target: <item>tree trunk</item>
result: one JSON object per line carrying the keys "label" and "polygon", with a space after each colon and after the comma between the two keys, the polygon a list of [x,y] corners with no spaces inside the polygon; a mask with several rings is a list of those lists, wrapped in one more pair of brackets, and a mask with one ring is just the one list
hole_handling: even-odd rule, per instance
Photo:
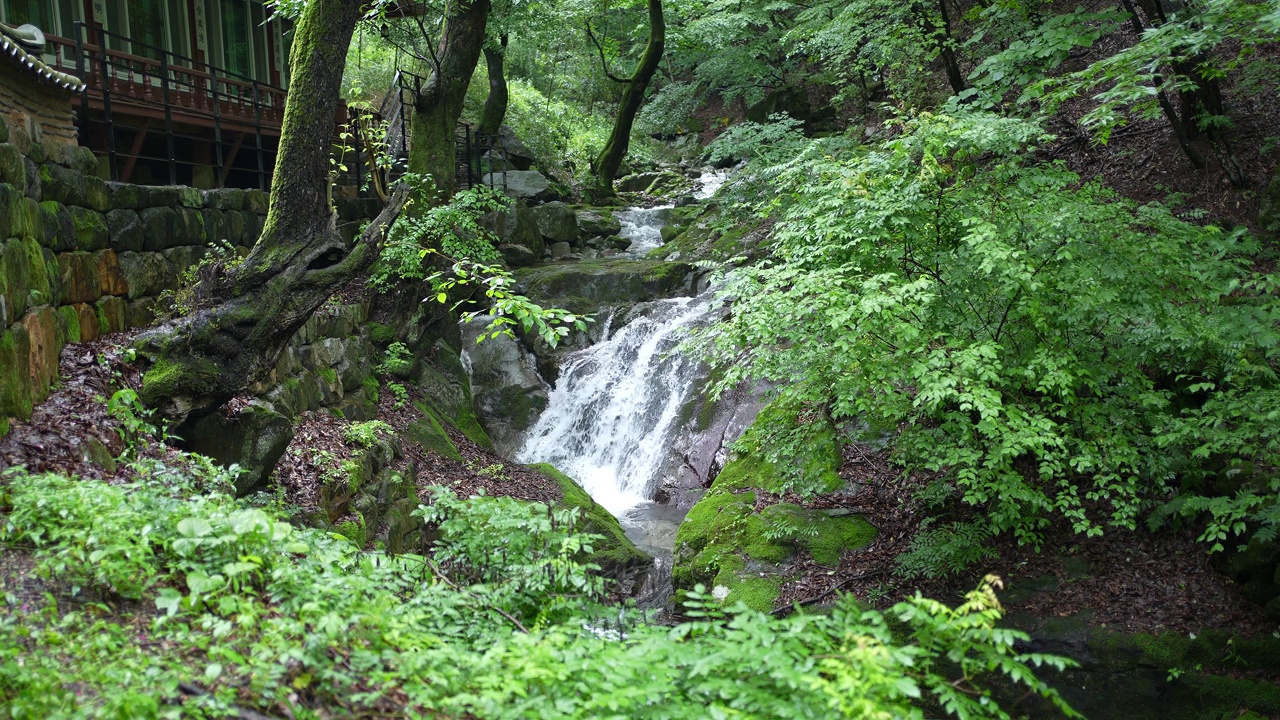
{"label": "tree trunk", "polygon": [[648,86],[660,63],[665,47],[665,22],[661,0],[648,0],[650,35],[644,52],[632,76],[626,83],[616,120],[608,141],[594,163],[593,171],[596,175],[596,194],[600,197],[611,197],[616,195],[613,184],[622,162],[628,152],[630,135],[635,118],[642,104]]}
{"label": "tree trunk", "polygon": [[334,135],[336,110],[348,47],[363,0],[310,0],[297,24],[291,51],[292,83],[284,113],[276,170],[271,184],[269,209],[262,235],[242,265],[200,287],[201,307],[188,316],[148,332],[139,338],[140,348],[154,361],[144,377],[140,395],[143,401],[177,422],[218,406],[246,389],[272,369],[287,342],[323,302],[375,259],[382,232],[405,203],[400,192],[351,248],[337,232],[335,214],[328,203],[330,150]]}
{"label": "tree trunk", "polygon": [[[1157,101],[1171,128],[1180,147],[1191,164],[1197,169],[1204,169],[1206,165],[1204,158],[1191,143],[1191,133],[1184,118],[1179,116],[1175,107],[1162,87],[1164,82],[1161,74],[1157,73],[1152,78],[1153,85],[1156,90]],[[1121,0],[1121,4],[1129,16],[1132,27],[1140,37],[1144,31],[1144,26],[1138,16],[1131,0]],[[1155,11],[1163,19],[1163,12],[1158,2],[1153,5],[1149,2],[1144,5],[1144,11],[1149,15]]]}
{"label": "tree trunk", "polygon": [[945,67],[949,82],[955,94],[960,94],[967,88],[964,76],[960,69],[957,57],[954,50],[948,11],[946,5],[946,0],[938,0],[939,16],[941,20],[940,26],[936,29],[934,38]]}
{"label": "tree trunk", "polygon": [[485,47],[484,52],[487,66],[489,82],[489,91],[477,133],[491,135],[497,134],[504,119],[508,104],[509,96],[504,66],[505,54],[508,43],[508,35],[502,34],[500,41],[500,48],[496,49]]}
{"label": "tree trunk", "polygon": [[455,134],[467,89],[483,47],[490,0],[450,0],[444,29],[436,56],[437,63],[415,100],[408,165],[408,171],[429,176],[435,184],[441,200],[449,198],[457,189],[455,174],[456,161]]}

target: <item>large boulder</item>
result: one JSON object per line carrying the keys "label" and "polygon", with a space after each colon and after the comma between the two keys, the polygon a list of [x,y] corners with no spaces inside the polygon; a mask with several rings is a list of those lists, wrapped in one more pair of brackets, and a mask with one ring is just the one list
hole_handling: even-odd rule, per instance
{"label": "large boulder", "polygon": [[562,242],[576,245],[581,234],[576,213],[562,202],[550,202],[533,209],[539,231],[543,237],[551,243],[558,243]]}
{"label": "large boulder", "polygon": [[480,224],[497,237],[500,251],[503,245],[511,245],[525,247],[535,259],[540,259],[545,249],[544,242],[533,210],[524,201],[518,201],[506,210],[488,213],[480,219]]}
{"label": "large boulder", "polygon": [[617,260],[598,260],[522,269],[515,273],[526,295],[545,306],[559,306],[583,313],[595,312],[606,306],[620,306],[669,297],[694,295],[696,291],[698,270],[690,264],[641,260],[621,259]]}
{"label": "large boulder", "polygon": [[517,449],[523,433],[531,427],[548,404],[548,388],[538,373],[535,360],[516,339],[503,335],[493,338],[486,337],[483,342],[477,344],[476,340],[483,335],[493,317],[480,316],[462,325],[463,351],[469,362],[471,390],[478,416],[500,455],[509,456]]}
{"label": "large boulder", "polygon": [[502,188],[503,192],[509,196],[518,200],[541,202],[555,199],[559,195],[552,187],[546,176],[537,171],[529,170],[527,171],[508,171],[504,173],[491,173],[483,176],[482,183],[498,188]]}
{"label": "large boulder", "polygon": [[577,213],[577,222],[582,232],[589,236],[604,237],[618,235],[621,231],[621,222],[611,211],[601,208],[591,208],[582,210]]}
{"label": "large boulder", "polygon": [[642,172],[628,175],[615,181],[615,190],[622,192],[644,192],[654,181],[658,177],[660,173],[652,172]]}

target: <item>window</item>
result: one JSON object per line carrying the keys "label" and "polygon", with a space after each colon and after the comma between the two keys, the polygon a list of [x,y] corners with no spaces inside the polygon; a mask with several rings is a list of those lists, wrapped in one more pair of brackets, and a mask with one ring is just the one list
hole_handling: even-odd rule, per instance
{"label": "window", "polygon": [[33,24],[46,33],[55,34],[54,18],[50,0],[3,0],[3,21],[11,25],[18,26],[26,24]]}
{"label": "window", "polygon": [[253,51],[251,43],[250,22],[247,0],[221,0],[221,11],[223,63],[226,69],[247,78],[251,76],[253,71]]}
{"label": "window", "polygon": [[128,28],[133,54],[159,60],[161,51],[165,48],[166,26],[164,0],[127,0]]}

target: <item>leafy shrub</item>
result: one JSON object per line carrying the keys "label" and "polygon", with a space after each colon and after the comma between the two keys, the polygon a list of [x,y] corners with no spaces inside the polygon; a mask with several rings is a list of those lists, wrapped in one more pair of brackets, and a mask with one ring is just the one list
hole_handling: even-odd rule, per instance
{"label": "leafy shrub", "polygon": [[393,342],[385,349],[383,362],[378,365],[377,372],[390,375],[403,376],[407,375],[412,369],[415,359],[412,352],[406,344],[401,342]]}
{"label": "leafy shrub", "polygon": [[378,260],[370,272],[369,285],[384,292],[401,280],[423,280],[434,271],[425,261],[432,250],[454,259],[496,263],[501,258],[495,247],[497,238],[479,222],[489,212],[505,209],[512,201],[491,188],[481,185],[459,192],[442,205],[435,200],[436,190],[429,177],[412,174],[404,177],[412,189],[411,209],[401,214],[392,226]]}
{"label": "leafy shrub", "polygon": [[1067,519],[1077,531],[1097,535],[1108,525],[1130,528],[1152,503],[1169,495],[1176,479],[1195,482],[1206,476],[1207,441],[1246,458],[1256,451],[1274,459],[1272,432],[1258,414],[1265,403],[1251,405],[1252,422],[1223,423],[1228,398],[1270,387],[1278,336],[1268,320],[1275,309],[1270,279],[1252,277],[1246,258],[1254,246],[1244,234],[1189,224],[1159,205],[1138,206],[1055,165],[1027,163],[1031,147],[1047,138],[1035,123],[974,113],[906,119],[900,136],[871,151],[804,155],[779,171],[776,197],[760,207],[780,220],[773,232],[774,262],[732,272],[722,293],[736,298],[733,316],[708,338],[711,359],[725,371],[722,388],[749,377],[780,381],[816,403],[831,402],[833,418],[866,418],[874,431],[897,429],[896,456],[907,465],[947,471],[963,502],[984,508],[990,533],[1008,532],[1033,545],[1052,516]]}
{"label": "leafy shrub", "polygon": [[145,480],[132,487],[18,471],[5,476],[3,542],[32,549],[40,558],[70,557],[93,534],[102,547],[125,546],[119,551],[49,565],[50,578],[84,577],[105,588],[139,589],[160,614],[148,624],[122,622],[92,606],[0,607],[0,703],[19,717],[86,715],[117,717],[157,716],[161,708],[214,717],[291,707],[297,716],[326,713],[467,716],[491,718],[699,718],[745,714],[761,717],[922,717],[921,701],[951,715],[979,720],[1007,717],[975,678],[1000,675],[1061,705],[1056,694],[1032,674],[1031,665],[1065,666],[1062,659],[1015,650],[1023,634],[996,626],[1001,614],[991,578],[955,609],[919,597],[900,603],[884,614],[865,610],[847,595],[826,614],[776,618],[739,607],[725,612],[706,594],[694,593],[685,611],[694,619],[673,627],[646,624],[634,613],[593,603],[604,586],[577,557],[594,539],[572,532],[572,513],[513,500],[481,497],[461,501],[440,490],[419,514],[434,525],[439,547],[431,557],[363,552],[344,537],[309,529],[295,530],[271,509],[248,508],[226,495],[193,495]]}
{"label": "leafy shrub", "polygon": [[344,438],[349,442],[363,448],[370,448],[381,438],[392,432],[392,427],[385,422],[378,420],[351,423],[343,429]]}

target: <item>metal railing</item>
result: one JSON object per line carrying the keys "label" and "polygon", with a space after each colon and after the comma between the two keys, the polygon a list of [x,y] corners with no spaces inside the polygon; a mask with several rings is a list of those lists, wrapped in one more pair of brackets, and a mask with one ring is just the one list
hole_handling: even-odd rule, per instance
{"label": "metal railing", "polygon": [[[493,135],[473,133],[469,124],[459,122],[455,130],[455,183],[459,189],[467,189],[482,183],[496,189],[500,175],[502,189],[506,190],[506,173],[508,169],[506,160],[505,141],[500,134]],[[393,79],[391,88],[378,110],[378,115],[388,122],[385,138],[386,148],[396,161],[394,175],[387,180],[389,186],[399,179],[409,154],[411,142],[410,124],[415,100],[420,94],[427,80],[421,76],[405,70],[398,70]],[[501,157],[501,169],[495,168],[494,157]]]}
{"label": "metal railing", "polygon": [[[256,177],[256,186],[265,190],[274,166],[276,149],[264,142],[263,129],[278,137],[287,91],[249,77],[102,29],[75,22],[73,39],[47,36],[56,65],[65,70],[72,70],[87,83],[87,92],[82,95],[80,121],[82,145],[105,145],[112,179],[130,181],[140,162],[167,175],[168,184],[191,183],[196,167],[210,167],[218,187],[224,187],[232,172]],[[198,157],[198,148],[212,140],[212,152],[209,157]],[[252,151],[252,160],[242,162],[241,150]],[[151,133],[163,129],[162,141]],[[130,47],[132,54],[111,48]],[[198,141],[179,145],[178,140]],[[101,110],[99,117],[89,110]]]}

